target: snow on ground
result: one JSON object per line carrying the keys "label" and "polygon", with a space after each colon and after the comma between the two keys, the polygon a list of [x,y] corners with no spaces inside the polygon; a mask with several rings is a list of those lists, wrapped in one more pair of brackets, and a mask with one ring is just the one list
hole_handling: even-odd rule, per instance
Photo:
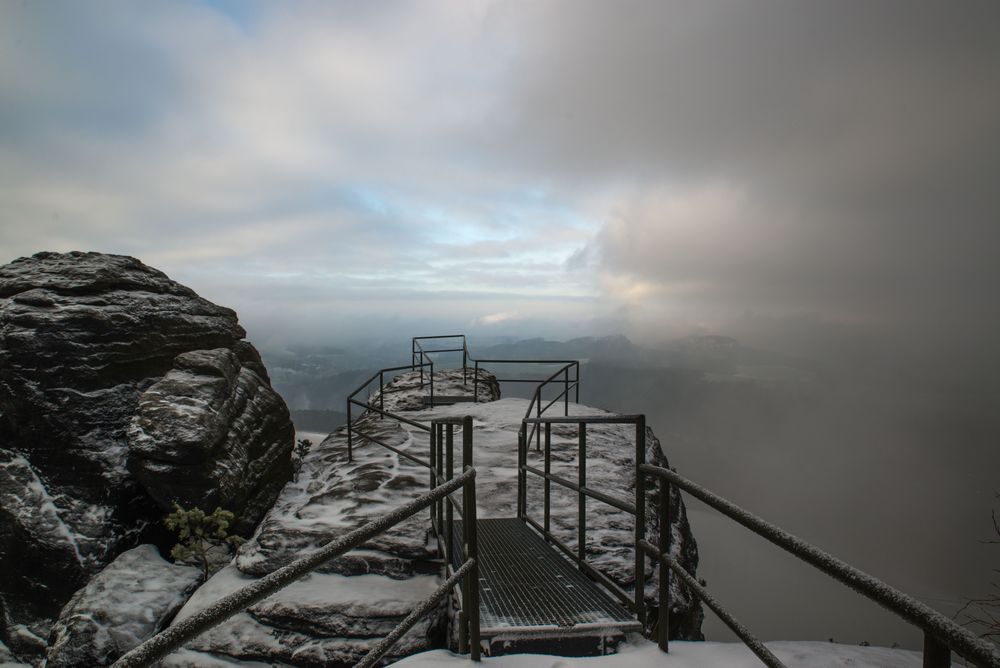
{"label": "snow on ground", "polygon": [[29,664],[21,663],[16,661],[13,655],[4,643],[0,641],[0,668],[30,668]]}
{"label": "snow on ground", "polygon": [[[764,664],[741,643],[671,641],[669,654],[663,654],[653,642],[632,636],[629,642],[620,646],[617,654],[600,657],[573,658],[532,654],[523,654],[483,658],[482,668],[616,668],[623,665],[632,668],[760,668]],[[789,668],[834,668],[842,666],[853,668],[919,668],[922,664],[921,653],[907,650],[847,645],[825,642],[780,641],[766,643],[769,649]],[[445,650],[436,650],[410,656],[394,664],[400,668],[444,668],[464,666],[471,668],[478,666],[465,655],[457,655]]]}

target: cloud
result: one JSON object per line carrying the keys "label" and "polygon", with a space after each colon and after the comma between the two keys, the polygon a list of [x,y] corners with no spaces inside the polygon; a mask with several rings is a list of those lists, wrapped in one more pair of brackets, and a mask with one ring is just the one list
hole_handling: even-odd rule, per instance
{"label": "cloud", "polygon": [[[988,332],[1000,324],[992,286],[1000,284],[997,175],[1000,171],[1000,47],[992,32],[999,11],[993,2],[953,7],[907,2],[849,5],[737,4],[711,1],[695,3],[439,2],[420,3],[125,3],[6,3],[0,7],[0,243],[8,259],[42,249],[90,248],[138,255],[202,291],[225,293],[242,313],[276,311],[225,286],[256,285],[260,295],[323,282],[353,304],[366,300],[413,314],[419,301],[454,291],[501,297],[522,314],[533,300],[558,300],[576,324],[585,301],[591,323],[628,316],[627,326],[662,332],[669,321],[719,329],[751,312],[778,319],[816,313],[820,319],[937,338],[950,346],[949,331]],[[422,295],[410,305],[393,301],[400,290]],[[459,323],[482,317],[471,299]]]}
{"label": "cloud", "polygon": [[953,346],[965,336],[983,345],[1000,323],[993,286],[1000,284],[1000,266],[992,250],[1000,246],[1000,191],[993,182],[1000,166],[1000,68],[1000,45],[987,28],[999,18],[997,6],[978,2],[962,10],[925,3],[799,5],[777,2],[736,5],[726,2],[589,4],[584,11],[569,3],[555,2],[531,8],[509,101],[513,121],[493,145],[498,157],[526,170],[559,175],[560,186],[603,225],[584,253],[597,261],[603,295],[639,310],[653,326],[670,318],[731,323],[749,311],[792,316],[812,313],[823,319]]}
{"label": "cloud", "polygon": [[502,312],[493,313],[476,318],[473,322],[473,326],[490,326],[502,323],[508,323],[512,321],[522,320],[523,316],[519,313],[515,311],[506,311]]}

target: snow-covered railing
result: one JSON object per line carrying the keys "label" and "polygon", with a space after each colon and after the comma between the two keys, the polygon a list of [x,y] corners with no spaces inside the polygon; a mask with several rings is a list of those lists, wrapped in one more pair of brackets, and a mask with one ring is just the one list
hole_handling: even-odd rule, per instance
{"label": "snow-covered railing", "polygon": [[[422,373],[424,367],[429,366],[431,382],[430,395],[433,401],[433,363],[428,356],[425,361],[415,365],[384,368],[375,373],[347,397],[346,403],[347,419],[347,431],[348,461],[353,461],[353,438],[356,433],[389,449],[409,459],[415,459],[409,455],[383,442],[372,434],[360,432],[355,426],[353,416],[353,405],[413,426],[426,431],[431,431],[429,426],[384,410],[384,397],[387,392],[385,388],[385,374],[397,371],[412,370],[419,367]],[[379,407],[374,406],[370,399],[364,402],[359,401],[356,396],[368,388],[377,378],[379,383]],[[415,460],[424,466],[430,466],[427,462]],[[421,388],[425,384],[421,376]]]}
{"label": "snow-covered railing", "polygon": [[[635,426],[635,460],[639,465],[645,462],[646,432],[645,415],[608,415],[592,416],[530,417],[523,418],[518,441],[518,483],[517,516],[540,532],[550,542],[577,564],[582,571],[601,584],[630,610],[635,613],[638,620],[644,627],[646,622],[644,552],[635,547],[635,592],[631,595],[609,577],[586,561],[587,498],[598,500],[635,517],[634,546],[645,539],[645,486],[642,478],[637,478],[634,505],[604,493],[587,485],[587,424],[630,424]],[[575,552],[551,532],[551,486],[552,482],[577,492],[578,501],[577,532],[577,548]],[[578,476],[575,482],[551,472],[551,425],[553,424],[578,424]],[[543,520],[541,524],[527,515],[527,476],[528,472],[543,479]],[[544,445],[543,470],[526,463],[530,437],[527,430],[528,424],[544,426]]]}
{"label": "snow-covered railing", "polygon": [[[469,466],[459,475],[439,485],[412,501],[328,543],[317,552],[301,558],[220,599],[208,607],[168,628],[124,655],[113,664],[112,668],[144,668],[150,666],[190,640],[218,625],[239,612],[280,590],[315,570],[331,559],[338,557],[418,513],[439,503],[461,488],[465,506],[475,509],[475,469]],[[474,610],[476,614],[466,615],[472,660],[479,661],[478,596],[478,571],[474,514],[473,521],[467,523],[467,554],[463,564],[429,597],[405,618],[392,633],[374,646],[357,666],[374,666],[397,640],[411,628],[422,615],[432,610],[439,601],[461,583],[466,609]]]}
{"label": "snow-covered railing", "polygon": [[[660,485],[660,527],[668,526],[670,485],[674,485],[798,558],[885,608],[924,632],[924,668],[944,668],[951,665],[950,655],[952,651],[979,667],[1000,668],[1000,650],[994,645],[979,638],[971,631],[910,596],[772,524],[668,469],[640,463],[637,484],[648,476],[659,477]],[[662,532],[656,548],[642,538],[636,544],[660,564],[662,574],[665,566],[682,578],[692,591],[718,613],[721,607],[683,570],[669,554],[669,532]],[[781,666],[780,662],[768,652],[773,662],[761,654],[762,645],[756,648],[742,633],[747,633],[745,628],[730,626],[768,666]],[[661,574],[659,594],[660,615],[668,614],[669,595],[668,578]],[[659,646],[666,651],[668,647],[666,616],[659,623]]]}
{"label": "snow-covered railing", "polygon": [[[440,353],[461,352],[463,355],[462,363],[463,375],[463,383],[467,382],[467,373],[469,357],[469,353],[466,338],[464,334],[458,334],[454,335],[441,335],[412,337],[411,342],[411,360],[412,368],[416,369],[418,365],[422,362],[430,359],[429,355],[433,353]],[[444,348],[425,350],[421,341],[447,340],[451,339],[461,339],[461,347],[457,348]],[[421,373],[421,383],[423,383],[423,376]]]}
{"label": "snow-covered railing", "polygon": [[[469,363],[473,364],[474,381],[473,386],[473,402],[478,401],[478,395],[481,364],[548,365],[566,365],[551,376],[544,378],[496,378],[497,383],[532,383],[539,384],[535,395],[540,395],[540,391],[544,386],[556,381],[557,376],[563,375],[563,391],[543,409],[536,409],[536,417],[540,415],[559,399],[565,397],[567,415],[570,390],[575,388],[575,402],[579,402],[580,369],[578,360],[524,359],[475,359],[469,349],[466,336],[462,334],[422,336],[411,338],[411,358],[412,368],[416,369],[421,362],[429,360],[432,353],[462,353],[463,383],[468,383]],[[448,347],[429,349],[424,348],[424,342],[461,339],[461,347]],[[538,396],[533,399],[539,406],[542,399]],[[431,376],[431,390],[433,399],[433,370]],[[568,375],[571,369],[575,371],[572,378]],[[421,372],[421,386],[425,382]],[[445,343],[440,345],[448,346],[453,344]]]}
{"label": "snow-covered railing", "polygon": [[[478,551],[476,493],[474,485],[464,495],[460,506],[452,496],[441,497],[431,508],[431,524],[438,541],[440,551],[445,555],[446,569],[455,569],[457,563],[473,563],[470,579],[472,585],[459,587],[460,598],[459,649],[460,653],[470,652],[474,660],[479,660],[480,650]],[[432,489],[455,478],[454,430],[457,425],[462,428],[462,459],[460,466],[463,471],[471,470],[473,465],[473,421],[471,415],[463,418],[445,418],[432,421],[430,445],[430,485]],[[455,513],[461,518],[463,537],[460,560],[456,559],[453,537]]]}

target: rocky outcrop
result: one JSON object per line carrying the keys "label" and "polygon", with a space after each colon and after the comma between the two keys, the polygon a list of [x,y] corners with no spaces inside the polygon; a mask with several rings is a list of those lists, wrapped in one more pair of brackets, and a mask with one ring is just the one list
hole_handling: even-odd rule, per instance
{"label": "rocky outcrop", "polygon": [[[430,532],[427,513],[421,513],[357,549],[325,563],[318,572],[204,634],[167,659],[164,666],[189,668],[218,660],[301,666],[352,666],[440,581],[442,562]],[[233,566],[210,578],[177,617],[192,614],[212,601],[275,570],[428,491],[428,469],[379,445],[378,441],[419,459],[429,458],[429,435],[419,428],[368,411],[356,419],[353,460],[348,461],[346,430],[337,430],[307,455],[297,480],[288,484],[251,539],[240,549]],[[407,419],[427,424],[434,418],[472,415],[479,517],[515,517],[517,432],[530,402],[522,399],[500,399],[495,380],[481,391],[479,404],[466,403],[423,409],[418,379],[408,372],[386,383],[384,405]],[[594,424],[588,431],[588,469],[592,486],[626,501],[634,498],[634,425]],[[633,520],[610,506],[593,502],[588,505],[588,560],[626,588],[634,588]],[[443,607],[427,617],[392,649],[392,658],[447,644],[448,610]],[[700,639],[701,607],[675,579],[672,589],[671,629],[674,638]],[[673,497],[672,553],[691,573],[697,569],[697,548],[680,498]],[[555,425],[552,431],[554,470],[567,477],[575,477],[576,425]],[[554,493],[553,531],[572,546],[576,538],[576,498]],[[667,464],[658,440],[647,430],[646,460],[659,466]],[[461,370],[436,374],[436,388],[462,384]],[[657,580],[647,560],[647,600],[655,602]],[[660,527],[650,511],[646,533],[654,541]],[[606,414],[599,409],[571,404],[573,414]],[[453,386],[449,394],[470,394],[472,388]],[[528,492],[537,502],[541,491],[532,481]],[[655,488],[646,496],[650,509],[657,501]],[[380,405],[378,392],[372,394],[371,405]],[[538,454],[533,448],[529,456],[536,467]]]}
{"label": "rocky outcrop", "polygon": [[[202,357],[223,360],[233,379],[222,381],[219,391],[233,396],[216,399],[229,413],[213,427],[226,435],[203,450],[207,453],[196,467],[203,481],[217,481],[226,491],[199,488],[206,503],[224,499],[243,506],[230,508],[252,523],[274,499],[282,475],[287,475],[292,444],[291,426],[283,403],[271,389],[259,355],[248,342],[233,310],[215,305],[130,256],[77,253],[41,253],[0,266],[0,609],[0,638],[16,652],[37,656],[51,624],[70,597],[123,550],[134,545],[165,513],[164,483],[152,474],[152,441],[144,441],[134,468],[145,476],[141,481],[129,469],[129,429],[148,391],[171,373],[189,374],[196,385],[205,385],[187,353],[206,351]],[[233,489],[231,472],[207,472],[212,466],[254,468],[248,461],[266,452],[269,483],[248,476],[243,489]],[[185,394],[174,382],[170,387],[177,397]],[[188,416],[179,410],[174,421],[186,422]],[[242,434],[248,438],[236,445],[232,439]],[[164,466],[168,478],[177,472]],[[227,447],[239,452],[222,454]]]}
{"label": "rocky outcrop", "polygon": [[154,545],[142,545],[120,555],[76,593],[62,611],[51,633],[45,668],[72,668],[82,666],[106,666],[156,633],[170,621],[200,583],[200,571],[194,567],[171,564],[162,559]]}
{"label": "rocky outcrop", "polygon": [[174,501],[185,507],[197,506],[209,510],[218,506],[239,511],[236,521],[236,531],[246,532],[256,526],[293,472],[288,448],[294,437],[294,429],[284,402],[258,373],[242,363],[237,353],[225,348],[184,353],[175,358],[173,368],[140,396],[136,413],[128,428],[129,451],[128,468],[162,507],[169,507]]}

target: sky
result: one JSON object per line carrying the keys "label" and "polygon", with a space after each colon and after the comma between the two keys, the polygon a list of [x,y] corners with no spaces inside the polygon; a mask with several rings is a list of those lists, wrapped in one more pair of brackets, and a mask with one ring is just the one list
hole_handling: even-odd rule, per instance
{"label": "sky", "polygon": [[904,340],[914,352],[995,349],[1000,278],[1000,5],[994,2],[545,2],[440,1],[408,2],[44,2],[0,0],[0,263],[41,250],[95,250],[133,255],[238,313],[254,337],[312,340],[376,336],[389,331],[566,336],[622,332],[650,342],[690,333],[728,333],[785,343],[791,330],[814,342],[852,331]]}

